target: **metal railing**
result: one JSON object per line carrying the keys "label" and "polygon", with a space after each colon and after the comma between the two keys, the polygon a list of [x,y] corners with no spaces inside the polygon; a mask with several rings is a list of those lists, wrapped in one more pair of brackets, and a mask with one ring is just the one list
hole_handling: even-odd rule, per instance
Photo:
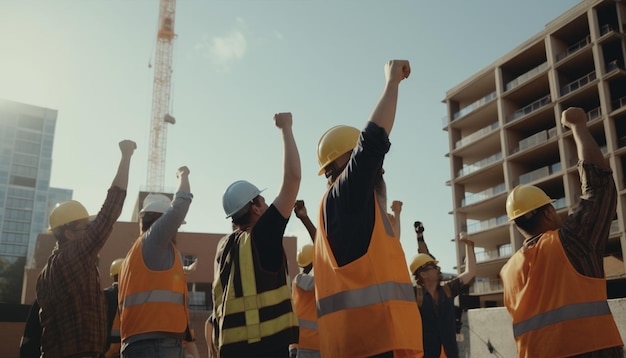
{"label": "metal railing", "polygon": [[453,114],[453,121],[458,119],[468,114],[490,102],[494,100],[497,96],[496,91],[493,92],[478,100],[463,108],[457,112]]}
{"label": "metal railing", "polygon": [[551,103],[551,97],[549,94],[516,111],[511,115],[507,117],[507,123],[513,121],[517,119],[533,112]]}
{"label": "metal railing", "polygon": [[464,165],[463,168],[458,171],[457,175],[460,177],[468,174],[478,170],[491,164],[497,161],[502,159],[502,153],[498,151],[498,153],[474,163],[468,165]]}
{"label": "metal railing", "polygon": [[489,198],[504,192],[506,191],[506,187],[504,183],[502,183],[477,193],[466,193],[465,197],[462,201],[461,206],[464,206],[472,204]]}
{"label": "metal railing", "polygon": [[536,76],[537,74],[546,70],[549,68],[548,62],[545,62],[540,65],[519,76],[505,85],[505,91],[507,91],[517,87],[521,85],[530,79]]}
{"label": "metal railing", "polygon": [[500,123],[496,122],[478,130],[463,138],[455,143],[455,148],[458,148],[469,143],[474,141],[479,138],[499,128],[499,124]]}
{"label": "metal railing", "polygon": [[556,61],[558,62],[562,60],[575,53],[586,46],[591,43],[591,38],[588,34],[586,37],[581,40],[571,45],[563,52],[556,55]]}
{"label": "metal railing", "polygon": [[561,88],[561,96],[563,96],[582,87],[587,84],[596,79],[596,74],[594,70],[586,75],[574,81],[569,83]]}

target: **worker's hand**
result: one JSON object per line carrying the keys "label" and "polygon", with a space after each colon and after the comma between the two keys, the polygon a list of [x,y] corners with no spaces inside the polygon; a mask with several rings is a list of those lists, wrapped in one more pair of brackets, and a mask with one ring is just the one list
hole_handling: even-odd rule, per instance
{"label": "worker's hand", "polygon": [[415,221],[414,224],[414,228],[416,232],[416,233],[420,234],[424,232],[425,229],[421,221]]}
{"label": "worker's hand", "polygon": [[131,140],[123,140],[119,142],[119,147],[123,156],[131,156],[134,152],[134,151],[137,147],[135,142]]}
{"label": "worker's hand", "polygon": [[302,200],[296,200],[295,204],[294,205],[294,214],[295,214],[297,218],[302,219],[308,216],[304,201]]}
{"label": "worker's hand", "polygon": [[561,120],[561,124],[571,129],[576,126],[586,126],[587,118],[585,111],[581,108],[574,107],[570,107],[562,112]]}
{"label": "worker's hand", "polygon": [[177,170],[176,177],[179,178],[182,176],[188,176],[190,172],[188,168],[189,167],[183,166]]}
{"label": "worker's hand", "polygon": [[399,215],[401,212],[403,203],[402,201],[394,200],[391,205],[391,210],[395,215]]}
{"label": "worker's hand", "polygon": [[289,112],[280,112],[282,113],[277,113],[274,115],[274,119],[276,127],[283,129],[288,128],[292,126],[292,114]]}
{"label": "worker's hand", "polygon": [[409,61],[405,60],[389,60],[385,66],[385,75],[388,83],[398,83],[404,79],[408,78],[411,71]]}
{"label": "worker's hand", "polygon": [[458,235],[458,239],[459,241],[464,243],[472,248],[474,247],[474,242],[470,240],[468,234],[465,232],[460,232]]}

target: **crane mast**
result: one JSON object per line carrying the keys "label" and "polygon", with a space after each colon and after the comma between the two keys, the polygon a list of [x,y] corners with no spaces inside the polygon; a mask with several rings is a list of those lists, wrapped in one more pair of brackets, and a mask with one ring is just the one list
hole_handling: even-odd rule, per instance
{"label": "crane mast", "polygon": [[167,139],[167,124],[175,124],[175,119],[169,113],[172,71],[173,43],[176,36],[174,30],[176,0],[160,0],[159,18],[155,59],[151,119],[147,184],[147,190],[153,192],[164,192],[164,179]]}

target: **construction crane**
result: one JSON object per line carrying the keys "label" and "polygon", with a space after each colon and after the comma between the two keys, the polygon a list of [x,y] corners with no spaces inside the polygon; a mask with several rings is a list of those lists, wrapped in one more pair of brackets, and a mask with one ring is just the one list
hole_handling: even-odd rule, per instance
{"label": "construction crane", "polygon": [[164,179],[167,139],[167,124],[175,124],[175,118],[169,114],[171,85],[173,50],[173,43],[176,36],[174,30],[176,0],[160,0],[160,6],[155,59],[150,133],[147,185],[147,191],[154,192],[164,192]]}

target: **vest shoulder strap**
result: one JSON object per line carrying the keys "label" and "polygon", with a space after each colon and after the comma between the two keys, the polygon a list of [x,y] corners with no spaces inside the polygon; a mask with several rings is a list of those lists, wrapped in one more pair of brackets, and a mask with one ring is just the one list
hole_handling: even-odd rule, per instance
{"label": "vest shoulder strap", "polygon": [[[414,288],[416,296],[416,301],[419,307],[421,308],[423,303],[424,295],[424,289],[420,285],[416,285]],[[445,294],[448,298],[452,297],[452,294],[450,288],[446,285],[442,285],[444,286],[441,286]]]}

